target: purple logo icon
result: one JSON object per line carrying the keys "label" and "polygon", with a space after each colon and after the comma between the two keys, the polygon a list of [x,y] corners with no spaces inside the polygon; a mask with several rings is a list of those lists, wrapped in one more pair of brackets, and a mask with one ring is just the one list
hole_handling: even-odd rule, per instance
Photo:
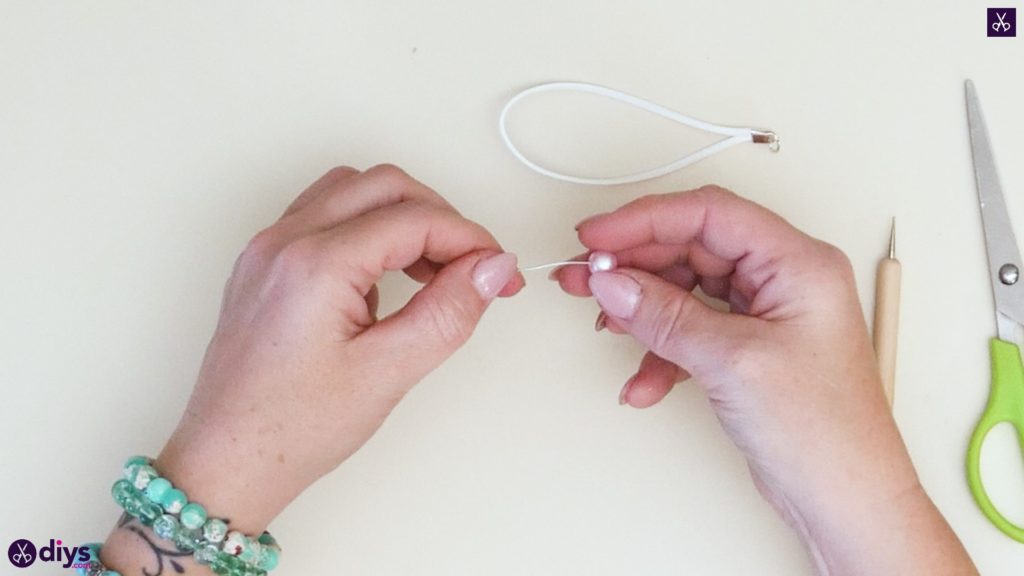
{"label": "purple logo icon", "polygon": [[35,562],[37,555],[36,549],[31,541],[23,539],[13,541],[8,550],[9,559],[14,566],[20,568],[24,568],[30,566]]}
{"label": "purple logo icon", "polygon": [[987,8],[987,37],[1016,37],[1016,8]]}

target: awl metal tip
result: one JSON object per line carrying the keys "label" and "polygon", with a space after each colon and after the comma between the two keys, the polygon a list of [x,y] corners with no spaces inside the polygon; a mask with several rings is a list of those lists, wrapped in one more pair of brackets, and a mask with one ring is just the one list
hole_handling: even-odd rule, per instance
{"label": "awl metal tip", "polygon": [[893,217],[891,223],[891,229],[889,243],[889,259],[896,259],[895,252],[895,245],[896,223],[895,217]]}

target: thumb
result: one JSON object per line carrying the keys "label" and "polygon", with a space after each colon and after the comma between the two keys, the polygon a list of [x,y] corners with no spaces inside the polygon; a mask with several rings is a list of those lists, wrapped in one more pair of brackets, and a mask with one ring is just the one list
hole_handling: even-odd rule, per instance
{"label": "thumb", "polygon": [[396,375],[398,380],[410,380],[410,386],[438,366],[467,341],[490,302],[499,294],[507,295],[513,284],[522,285],[518,280],[517,258],[514,254],[478,251],[454,260],[436,273],[431,280],[398,311],[378,322],[359,337],[366,340],[370,350],[391,363],[401,373]]}
{"label": "thumb", "polygon": [[659,356],[675,363],[696,377],[727,361],[744,341],[750,328],[747,318],[713,309],[690,292],[657,276],[639,270],[620,268],[612,272],[597,272],[589,277],[589,288],[600,306],[640,343]]}

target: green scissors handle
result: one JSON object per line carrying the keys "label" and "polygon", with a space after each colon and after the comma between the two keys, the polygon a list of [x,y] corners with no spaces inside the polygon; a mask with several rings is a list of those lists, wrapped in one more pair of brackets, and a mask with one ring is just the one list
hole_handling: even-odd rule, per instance
{"label": "green scissors handle", "polygon": [[973,433],[968,450],[967,461],[968,484],[976,502],[987,518],[1000,530],[1015,540],[1024,543],[1024,527],[1017,526],[1003,516],[995,507],[986,493],[981,477],[980,468],[981,449],[988,434],[997,424],[1010,423],[1016,430],[1024,456],[1024,370],[1018,345],[994,337],[990,343],[992,374],[991,390],[985,410]]}

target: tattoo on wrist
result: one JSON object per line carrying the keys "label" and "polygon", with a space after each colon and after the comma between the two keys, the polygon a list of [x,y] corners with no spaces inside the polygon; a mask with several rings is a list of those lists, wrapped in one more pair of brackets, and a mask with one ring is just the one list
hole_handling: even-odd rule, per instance
{"label": "tattoo on wrist", "polygon": [[165,564],[171,568],[175,574],[185,574],[185,567],[179,559],[192,557],[191,552],[183,552],[178,550],[171,544],[169,548],[165,548],[155,541],[153,533],[148,529],[140,524],[137,519],[124,512],[117,524],[118,529],[131,532],[147,544],[155,559],[155,571],[151,571],[145,566],[140,567],[141,576],[165,576]]}

